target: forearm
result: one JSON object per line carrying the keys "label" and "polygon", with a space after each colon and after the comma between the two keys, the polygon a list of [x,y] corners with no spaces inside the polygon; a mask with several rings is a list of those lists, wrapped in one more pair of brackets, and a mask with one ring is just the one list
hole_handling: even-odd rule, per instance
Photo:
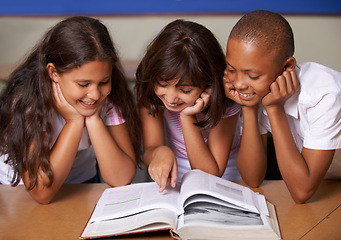
{"label": "forearm", "polygon": [[192,169],[199,169],[203,171],[207,172],[220,177],[224,173],[225,169],[220,169],[217,163],[208,146],[205,142],[200,130],[201,129],[197,126],[193,124],[197,122],[195,116],[180,116],[183,134],[188,158]]}
{"label": "forearm", "polygon": [[[94,149],[101,173],[102,176],[105,182],[112,186],[120,186],[125,185],[130,183],[134,177],[136,173],[136,168],[137,166],[132,145],[131,145],[128,133],[125,126],[118,125],[114,127],[116,129],[113,131],[119,131],[119,134],[113,136],[103,122],[99,117],[97,121],[87,121],[86,124],[91,142]],[[126,144],[119,145],[118,141],[124,142]]]}
{"label": "forearm", "polygon": [[[58,137],[50,153],[50,164],[53,176],[53,184],[49,187],[45,187],[48,183],[48,178],[44,172],[40,168],[38,174],[37,172],[38,181],[37,185],[29,192],[32,197],[37,201],[41,203],[46,204],[50,202],[63,184],[71,169],[77,152],[79,143],[81,138],[84,123],[80,124],[74,122],[70,122],[65,124]],[[23,173],[23,178],[25,185],[29,182],[27,172]]]}
{"label": "forearm", "polygon": [[305,200],[300,199],[299,195],[306,193],[304,198],[308,199],[315,192],[317,185],[306,161],[297,148],[294,140],[283,108],[273,108],[271,109],[267,109],[271,126],[275,149],[276,149],[276,156],[279,168],[282,176],[292,196],[296,202],[304,202]]}
{"label": "forearm", "polygon": [[159,156],[160,154],[158,153],[162,153],[162,155],[169,153],[172,153],[174,156],[174,154],[170,148],[168,146],[164,145],[156,145],[154,146],[149,146],[144,148],[144,154],[143,158],[144,164],[148,167],[153,160],[154,159],[161,158],[159,157],[163,158],[166,156]]}
{"label": "forearm", "polygon": [[237,158],[237,166],[240,173],[242,177],[244,182],[250,186],[254,187],[258,187],[262,183],[264,179],[267,167],[267,159],[265,147],[262,140],[261,136],[259,132],[258,121],[258,108],[242,107],[243,115],[243,127],[240,147]]}

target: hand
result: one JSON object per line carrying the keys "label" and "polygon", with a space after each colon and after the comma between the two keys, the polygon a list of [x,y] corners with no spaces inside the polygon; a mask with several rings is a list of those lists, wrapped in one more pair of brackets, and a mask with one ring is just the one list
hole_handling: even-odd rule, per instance
{"label": "hand", "polygon": [[223,81],[224,79],[224,88],[226,97],[230,98],[232,100],[237,103],[241,105],[243,105],[239,97],[239,95],[238,93],[231,82],[230,81],[227,76],[227,74],[224,74]]}
{"label": "hand", "polygon": [[98,121],[98,120],[102,121],[102,117],[101,119],[100,114],[104,105],[105,105],[106,98],[105,97],[102,101],[102,102],[99,103],[97,108],[94,114],[90,116],[87,116],[85,119],[85,123],[86,125],[92,121]]}
{"label": "hand", "polygon": [[195,101],[194,105],[190,107],[186,107],[186,108],[182,110],[180,114],[182,114],[188,116],[192,116],[199,113],[205,109],[208,105],[210,101],[210,97],[212,90],[212,88],[206,88],[201,94],[199,98]]}
{"label": "hand", "polygon": [[79,120],[84,122],[84,118],[71,104],[67,102],[60,88],[59,83],[52,81],[53,94],[55,101],[55,106],[57,111],[64,119],[67,122],[74,120]]}
{"label": "hand", "polygon": [[270,91],[267,95],[263,97],[262,102],[262,103],[266,109],[273,107],[283,107],[284,103],[287,99],[288,98],[299,89],[299,83],[297,78],[296,73],[293,69],[289,71],[285,71],[279,76],[277,78],[270,86]]}
{"label": "hand", "polygon": [[158,147],[154,150],[152,160],[149,165],[148,170],[151,177],[160,187],[159,191],[160,193],[164,191],[165,188],[169,183],[174,189],[178,176],[177,161],[175,156],[173,152],[169,147],[165,146],[162,146]]}

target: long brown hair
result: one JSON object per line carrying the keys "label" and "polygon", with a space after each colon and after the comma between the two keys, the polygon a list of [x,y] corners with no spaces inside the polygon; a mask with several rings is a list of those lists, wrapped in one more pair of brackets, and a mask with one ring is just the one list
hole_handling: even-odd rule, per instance
{"label": "long brown hair", "polygon": [[67,18],[60,22],[48,31],[42,40],[33,50],[28,57],[11,75],[7,86],[0,98],[0,153],[9,155],[6,161],[13,168],[14,172],[12,182],[14,186],[18,184],[23,170],[28,172],[30,181],[29,190],[37,185],[37,173],[40,167],[49,178],[49,186],[53,183],[53,177],[49,162],[50,146],[52,142],[53,128],[51,121],[51,113],[53,109],[53,102],[52,85],[46,67],[48,63],[53,63],[58,73],[65,73],[88,62],[96,60],[109,60],[112,64],[112,90],[109,96],[120,109],[128,125],[129,134],[135,149],[136,160],[140,160],[141,132],[140,123],[135,106],[133,95],[129,88],[114,46],[107,29],[99,20],[93,18],[81,16]]}
{"label": "long brown hair", "polygon": [[203,26],[194,22],[182,20],[175,20],[167,25],[149,45],[145,54],[137,69],[136,76],[136,86],[137,100],[139,107],[144,107],[154,116],[159,113],[163,106],[162,102],[156,95],[154,91],[155,84],[161,77],[165,80],[171,80],[178,77],[181,81],[185,79],[190,80],[192,85],[205,88],[212,87],[211,101],[209,106],[204,110],[205,116],[204,120],[196,125],[205,128],[210,128],[214,126],[221,120],[227,105],[231,100],[227,99],[224,94],[222,78],[226,66],[225,57],[220,45],[210,30]]}

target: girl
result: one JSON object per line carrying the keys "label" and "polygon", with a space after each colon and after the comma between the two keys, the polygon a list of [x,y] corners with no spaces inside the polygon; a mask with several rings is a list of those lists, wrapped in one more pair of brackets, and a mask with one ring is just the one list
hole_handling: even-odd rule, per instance
{"label": "girl", "polygon": [[96,158],[104,181],[112,186],[118,186],[130,183],[136,172],[137,161],[139,154],[139,123],[135,109],[132,95],[128,88],[127,83],[122,71],[118,57],[106,27],[96,19],[81,16],[69,18],[59,23],[48,32],[40,44],[34,49],[25,62],[14,71],[10,77],[8,84],[0,99],[0,152],[2,156],[0,163],[0,182],[16,185],[23,181],[31,196],[37,201],[45,204],[50,202],[63,183],[73,183],[92,182],[96,176]]}
{"label": "girl", "polygon": [[[191,169],[200,169],[209,173],[231,180],[241,180],[235,165],[235,155],[239,145],[239,138],[233,142],[240,106],[225,98],[222,83],[223,72],[226,66],[224,55],[220,46],[212,33],[203,26],[193,22],[181,20],[177,20],[167,25],[149,46],[146,53],[138,67],[136,75],[137,81],[136,88],[142,123],[144,148],[144,162],[147,166],[151,178],[159,184],[161,193],[169,182],[174,187],[178,177],[180,181],[185,172]],[[226,166],[230,155],[229,166]]]}

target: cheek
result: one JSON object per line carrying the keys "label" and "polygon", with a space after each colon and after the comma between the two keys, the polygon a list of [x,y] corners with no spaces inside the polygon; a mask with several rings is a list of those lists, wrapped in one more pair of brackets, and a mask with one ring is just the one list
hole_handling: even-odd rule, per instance
{"label": "cheek", "polygon": [[154,90],[155,95],[159,96],[163,94],[164,93],[163,89],[159,87],[155,87]]}
{"label": "cheek", "polygon": [[102,89],[102,94],[103,96],[107,96],[111,93],[112,87],[111,89],[111,85],[109,85],[105,87]]}
{"label": "cheek", "polygon": [[199,97],[200,97],[200,93],[196,93],[192,94],[183,96],[184,101],[190,105],[194,105],[194,104]]}
{"label": "cheek", "polygon": [[273,80],[271,79],[265,79],[265,80],[260,82],[256,84],[254,84],[253,88],[261,95],[265,96],[268,92],[269,94],[270,88],[271,83],[272,85]]}

